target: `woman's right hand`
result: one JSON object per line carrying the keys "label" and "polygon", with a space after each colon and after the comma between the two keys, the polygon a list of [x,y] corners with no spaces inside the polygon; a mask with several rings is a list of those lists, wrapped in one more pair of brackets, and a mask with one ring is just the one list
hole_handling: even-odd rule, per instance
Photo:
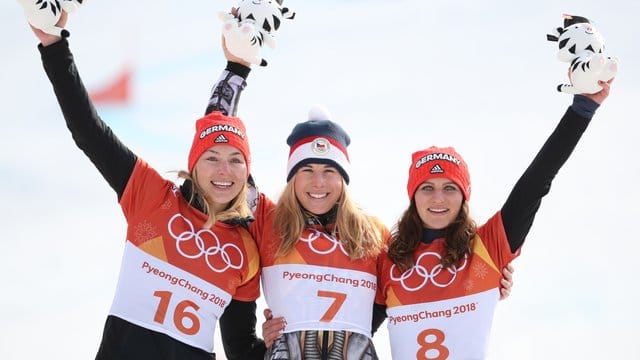
{"label": "woman's right hand", "polygon": [[[57,42],[61,40],[61,37],[45,33],[41,30],[36,28],[29,24],[29,25],[36,36],[40,41],[43,46],[47,46]],[[61,12],[61,16],[59,20],[55,26],[61,27],[65,27],[67,21],[68,15],[63,9]]]}
{"label": "woman's right hand", "polygon": [[228,50],[224,36],[223,34],[222,37],[222,42],[223,52],[225,56],[225,57],[228,61],[240,64],[250,68],[252,64],[246,61],[241,58],[234,55]]}
{"label": "woman's right hand", "polygon": [[282,317],[274,318],[272,313],[270,309],[266,309],[262,312],[266,320],[262,325],[262,336],[267,347],[270,348],[278,337],[282,334],[284,329],[286,325],[286,320]]}
{"label": "woman's right hand", "polygon": [[[222,36],[222,46],[225,57],[229,62],[232,62],[240,64],[250,68],[252,64],[234,55],[228,50],[224,36],[223,34]],[[238,16],[237,13],[237,8],[233,7],[230,12],[232,14],[236,17]]]}

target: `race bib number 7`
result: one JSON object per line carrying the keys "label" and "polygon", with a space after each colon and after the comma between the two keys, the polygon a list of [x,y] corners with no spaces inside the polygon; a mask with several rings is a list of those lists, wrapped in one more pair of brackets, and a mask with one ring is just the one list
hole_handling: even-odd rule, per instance
{"label": "race bib number 7", "polygon": [[262,277],[265,297],[275,315],[285,317],[287,321],[286,332],[293,331],[314,329],[335,330],[349,329],[370,337],[371,328],[372,309],[376,286],[376,275],[358,271],[297,264],[286,264],[267,267],[263,268]]}

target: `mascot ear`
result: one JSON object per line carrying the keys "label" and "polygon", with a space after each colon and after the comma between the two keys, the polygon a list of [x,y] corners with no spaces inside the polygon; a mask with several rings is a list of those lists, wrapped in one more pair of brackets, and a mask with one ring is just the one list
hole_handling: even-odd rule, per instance
{"label": "mascot ear", "polygon": [[561,36],[564,32],[564,29],[560,27],[558,27],[554,29],[554,33],[552,34],[547,34],[547,40],[550,41],[556,42],[559,40],[560,34]]}
{"label": "mascot ear", "polygon": [[282,5],[283,1],[284,0],[276,0],[276,2],[280,5]]}
{"label": "mascot ear", "polygon": [[296,13],[292,11],[288,8],[286,7],[282,7],[281,9],[281,13],[284,18],[292,20],[296,17],[295,16]]}

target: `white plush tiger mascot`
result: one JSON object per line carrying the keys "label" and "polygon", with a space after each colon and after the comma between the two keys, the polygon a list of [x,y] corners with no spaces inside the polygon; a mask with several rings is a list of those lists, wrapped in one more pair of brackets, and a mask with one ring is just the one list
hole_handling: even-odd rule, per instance
{"label": "white plush tiger mascot", "polygon": [[608,81],[616,75],[618,67],[618,60],[604,55],[604,39],[587,18],[578,16],[564,15],[564,27],[558,27],[553,34],[548,34],[547,39],[558,43],[559,51],[557,55],[559,60],[565,62],[570,62],[569,73],[570,84],[561,84],[557,86],[558,91],[571,94],[592,94],[598,92],[603,88],[597,84],[599,80]]}
{"label": "white plush tiger mascot", "polygon": [[43,31],[48,34],[64,37],[68,37],[70,33],[66,29],[56,26],[61,16],[62,10],[68,13],[75,11],[83,2],[83,0],[17,0],[22,6],[28,22],[34,27]]}
{"label": "white plush tiger mascot", "polygon": [[261,57],[260,52],[262,45],[266,44],[271,48],[275,48],[276,44],[274,34],[280,27],[283,19],[293,19],[296,14],[287,8],[282,6],[283,0],[241,0],[236,8],[236,14],[224,13],[218,14],[223,22],[223,34],[227,48],[232,54],[241,58],[250,63],[266,66],[267,62]]}

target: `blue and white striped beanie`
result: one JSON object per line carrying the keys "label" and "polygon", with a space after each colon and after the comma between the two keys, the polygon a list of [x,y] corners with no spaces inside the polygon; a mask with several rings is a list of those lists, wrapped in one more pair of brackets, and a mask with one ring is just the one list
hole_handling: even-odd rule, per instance
{"label": "blue and white striped beanie", "polygon": [[349,173],[350,163],[347,148],[350,143],[350,136],[336,123],[331,121],[330,116],[326,108],[322,106],[316,105],[309,112],[309,120],[296,125],[287,139],[287,143],[290,147],[287,170],[287,181],[289,181],[300,167],[310,163],[325,164],[335,167],[342,176],[347,184],[349,183]]}

